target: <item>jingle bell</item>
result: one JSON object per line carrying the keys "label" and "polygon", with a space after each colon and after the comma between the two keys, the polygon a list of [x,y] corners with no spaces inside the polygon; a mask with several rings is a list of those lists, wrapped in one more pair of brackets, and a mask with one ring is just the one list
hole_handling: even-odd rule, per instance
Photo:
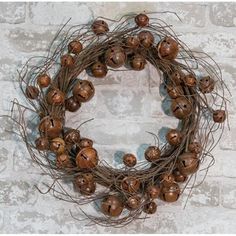
{"label": "jingle bell", "polygon": [[158,198],[159,194],[160,194],[160,190],[159,186],[155,185],[150,185],[149,187],[148,185],[147,191],[147,195],[150,199],[154,199]]}
{"label": "jingle bell", "polygon": [[105,60],[107,65],[113,68],[118,68],[125,64],[126,59],[126,55],[124,49],[122,47],[118,46],[113,46],[106,51],[105,56]]}
{"label": "jingle bell", "polygon": [[154,37],[152,33],[148,31],[141,31],[138,35],[139,41],[140,39],[140,44],[145,48],[147,49],[151,47],[153,45],[154,41]]}
{"label": "jingle bell", "polygon": [[90,100],[94,95],[95,91],[95,89],[93,85],[90,81],[86,80],[80,80],[74,87],[72,92],[75,99],[80,102],[86,102]]}
{"label": "jingle bell", "polygon": [[64,136],[64,140],[67,145],[71,145],[78,144],[80,141],[80,134],[79,130],[73,129],[69,129],[69,130],[65,132]]}
{"label": "jingle bell", "polygon": [[60,136],[63,126],[61,120],[57,118],[53,118],[49,116],[45,116],[40,122],[39,127],[39,132],[45,137],[50,138],[52,139]]}
{"label": "jingle bell", "polygon": [[188,146],[189,153],[190,152],[192,152],[197,154],[201,153],[202,149],[202,147],[200,143],[198,142],[191,142]]}
{"label": "jingle bell", "polygon": [[82,148],[91,147],[93,146],[93,141],[91,139],[85,138],[81,138],[79,144],[79,148],[84,149]]}
{"label": "jingle bell", "polygon": [[144,27],[148,25],[149,23],[149,17],[145,14],[138,14],[135,18],[135,20],[136,24],[140,27]]}
{"label": "jingle bell", "polygon": [[64,153],[59,155],[56,157],[56,164],[57,168],[61,169],[66,168],[70,168],[72,167],[72,163],[68,154]]}
{"label": "jingle bell", "polygon": [[128,177],[126,177],[122,180],[121,185],[122,190],[129,193],[135,193],[139,190],[140,186],[140,182],[137,178],[130,176]]}
{"label": "jingle bell", "polygon": [[84,148],[79,151],[76,157],[76,162],[77,166],[81,169],[91,169],[97,166],[98,162],[98,157],[97,152],[94,148],[88,147],[86,148]]}
{"label": "jingle bell", "polygon": [[56,154],[59,155],[65,152],[65,143],[63,139],[58,137],[56,139],[55,137],[52,141],[51,139],[50,146],[50,150]]}
{"label": "jingle bell", "polygon": [[160,59],[174,60],[177,56],[179,51],[178,43],[172,38],[170,37],[166,37],[158,43],[157,48],[158,55]]}
{"label": "jingle bell", "polygon": [[182,173],[179,173],[181,172],[177,169],[176,168],[173,172],[174,178],[175,178],[175,182],[180,183],[186,182],[187,178],[188,179],[187,175],[183,175]]}
{"label": "jingle bell", "polygon": [[38,85],[42,88],[44,88],[48,87],[51,82],[51,79],[49,75],[46,74],[42,74],[37,77],[37,81]]}
{"label": "jingle bell", "polygon": [[138,37],[133,36],[129,36],[126,40],[126,47],[133,49],[137,49],[139,47],[140,43],[140,41]]}
{"label": "jingle bell", "polygon": [[47,100],[48,104],[53,105],[62,105],[65,101],[65,94],[61,91],[58,89],[52,89],[52,90],[48,92],[47,96]]}
{"label": "jingle bell", "polygon": [[67,55],[63,55],[61,58],[61,66],[67,68],[72,68],[74,65],[75,61],[74,57],[73,57],[69,54],[65,54]]}
{"label": "jingle bell", "polygon": [[144,69],[146,64],[146,59],[141,55],[137,54],[135,55],[134,55],[130,63],[130,64],[132,68],[133,69],[139,71]]}
{"label": "jingle bell", "polygon": [[178,184],[177,183],[173,183],[173,184],[166,186],[162,186],[161,191],[160,198],[165,201],[168,202],[173,202],[177,201],[180,195],[180,189]]}
{"label": "jingle bell", "polygon": [[35,142],[35,143],[37,150],[44,151],[49,149],[49,142],[47,138],[45,137],[40,137],[36,139]]}
{"label": "jingle bell", "polygon": [[128,209],[133,210],[138,209],[140,207],[141,203],[141,198],[137,195],[133,195],[135,196],[130,196],[127,200],[126,206],[127,204]]}
{"label": "jingle bell", "polygon": [[26,96],[30,99],[37,99],[39,94],[39,92],[38,88],[37,88],[33,86],[27,86],[25,92]]}
{"label": "jingle bell", "polygon": [[223,123],[226,119],[226,114],[224,110],[215,110],[213,113],[213,118],[214,122],[219,123]]}
{"label": "jingle bell", "polygon": [[93,32],[97,35],[99,35],[99,36],[104,34],[108,32],[109,31],[108,24],[103,20],[97,20],[93,22],[92,27]]}
{"label": "jingle bell", "polygon": [[130,153],[128,153],[124,155],[123,158],[123,162],[126,166],[130,167],[134,167],[136,165],[137,161],[136,157],[134,157],[136,156]]}
{"label": "jingle bell", "polygon": [[83,48],[82,44],[78,41],[76,40],[74,40],[70,42],[68,46],[68,52],[71,53],[78,55],[82,50]]}
{"label": "jingle bell", "polygon": [[151,202],[144,205],[144,207],[143,211],[148,214],[154,214],[156,212],[157,208],[157,204],[155,202],[151,201]]}
{"label": "jingle bell", "polygon": [[182,135],[180,131],[175,129],[171,129],[171,131],[170,129],[166,135],[166,139],[170,145],[175,146],[180,145],[180,144],[182,140]]}
{"label": "jingle bell", "polygon": [[65,109],[71,112],[76,112],[81,106],[81,102],[77,100],[76,100],[74,96],[72,96],[68,98],[65,100]]}
{"label": "jingle bell", "polygon": [[107,66],[104,64],[100,62],[97,62],[93,64],[91,68],[91,72],[94,77],[98,78],[102,78],[106,76],[107,72]]}
{"label": "jingle bell", "polygon": [[177,165],[179,172],[185,175],[189,175],[194,173],[198,170],[200,162],[199,157],[198,159],[197,154],[189,152],[186,152],[182,154],[178,157]]}
{"label": "jingle bell", "polygon": [[109,216],[116,217],[120,215],[122,213],[124,206],[120,198],[117,197],[113,195],[109,195],[111,196],[108,196],[103,200],[101,205],[101,209],[104,214]]}
{"label": "jingle bell", "polygon": [[199,82],[199,90],[203,93],[211,93],[214,89],[215,85],[215,81],[209,76],[204,76],[206,77],[201,78]]}
{"label": "jingle bell", "polygon": [[171,105],[171,109],[175,117],[179,119],[186,119],[190,114],[191,116],[192,107],[191,103],[187,98],[183,97],[179,97],[173,100]]}
{"label": "jingle bell", "polygon": [[150,146],[146,149],[145,153],[145,157],[147,161],[152,162],[158,160],[160,158],[161,152],[159,148],[155,146]]}

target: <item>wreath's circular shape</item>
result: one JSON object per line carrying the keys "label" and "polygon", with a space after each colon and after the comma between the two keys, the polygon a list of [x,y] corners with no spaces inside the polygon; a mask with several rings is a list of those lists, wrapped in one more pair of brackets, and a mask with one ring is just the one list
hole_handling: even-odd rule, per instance
{"label": "wreath's circular shape", "polygon": [[[39,118],[37,138],[30,140],[27,127],[21,119],[19,123],[22,129],[21,134],[33,159],[53,178],[54,183],[49,189],[66,201],[80,205],[100,199],[99,208],[103,215],[95,216],[87,215],[93,222],[108,226],[117,226],[126,224],[139,217],[142,213],[151,214],[156,212],[158,199],[168,202],[176,202],[183,191],[191,177],[197,173],[200,165],[206,157],[212,157],[211,152],[220,137],[215,136],[215,131],[223,132],[223,123],[226,119],[226,111],[225,87],[219,67],[207,54],[192,51],[178,38],[169,25],[155,16],[159,13],[148,13],[144,14],[132,14],[124,16],[118,21],[113,21],[102,17],[89,24],[71,27],[65,34],[60,43],[56,43],[56,47],[51,46],[48,55],[39,66],[29,66],[31,59],[27,62],[20,74],[20,83],[21,89]],[[93,145],[92,137],[86,138],[81,135],[79,129],[68,128],[65,124],[65,112],[75,112],[93,97],[96,89],[89,80],[77,79],[84,70],[99,80],[112,71],[124,66],[129,70],[139,71],[145,69],[147,62],[163,74],[163,83],[171,101],[171,109],[173,116],[179,119],[179,128],[172,127],[166,135],[167,144],[160,146],[155,144],[147,148],[144,155],[145,160],[139,163],[133,153],[126,153],[123,158],[124,167],[120,169],[115,169],[103,161]],[[76,196],[68,192],[62,187],[61,180],[66,180],[73,183]],[[105,187],[100,192],[96,187],[101,185]],[[108,21],[112,23],[113,30],[109,29]],[[59,190],[55,188],[55,184],[59,186]],[[58,34],[56,39],[61,39]]]}

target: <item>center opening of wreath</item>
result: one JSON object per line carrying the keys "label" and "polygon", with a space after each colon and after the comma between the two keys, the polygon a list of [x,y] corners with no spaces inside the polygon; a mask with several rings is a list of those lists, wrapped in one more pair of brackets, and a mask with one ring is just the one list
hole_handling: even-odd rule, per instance
{"label": "center opening of wreath", "polygon": [[160,146],[166,142],[165,135],[169,129],[178,127],[179,120],[173,117],[170,108],[171,100],[166,91],[161,72],[157,71],[150,63],[147,63],[146,68],[141,71],[126,70],[125,66],[114,71],[110,70],[104,78],[94,78],[84,71],[78,78],[78,79],[91,81],[94,85],[95,89],[95,96],[88,102],[84,103],[76,113],[66,112],[66,126],[74,128],[78,127],[83,122],[88,121],[79,128],[82,137],[89,138],[93,140],[97,150],[103,159],[114,165],[119,164],[119,159],[124,153],[129,152],[136,154],[139,160],[144,159],[143,152],[151,144],[155,144],[154,136],[148,132],[154,133],[158,137]]}

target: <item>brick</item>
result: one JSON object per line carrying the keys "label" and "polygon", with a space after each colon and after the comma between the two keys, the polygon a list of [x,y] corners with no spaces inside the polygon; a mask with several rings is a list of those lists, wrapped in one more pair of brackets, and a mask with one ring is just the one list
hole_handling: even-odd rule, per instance
{"label": "brick", "polygon": [[236,145],[236,141],[234,137],[234,133],[236,132],[236,127],[233,120],[233,117],[231,117],[230,120],[230,129],[227,128],[227,126],[224,130],[224,132],[221,139],[219,143],[220,148],[223,150],[236,150],[235,145]]}
{"label": "brick", "polygon": [[[165,135],[168,130],[168,128],[173,128],[177,127],[178,122],[177,119],[173,119],[170,118],[166,119],[159,119],[155,122],[150,123],[146,122],[127,122],[126,128],[127,132],[127,143],[130,144],[135,144],[133,143],[140,144],[150,144],[154,145],[154,139],[152,135],[146,132],[146,131],[151,132],[155,134],[159,137],[160,143],[160,144],[166,142],[165,137]],[[167,123],[167,119],[168,121],[168,127],[166,127]]]}
{"label": "brick", "polygon": [[[103,88],[95,85],[95,94],[92,100],[87,103],[83,104],[80,109],[77,113],[67,113],[67,120],[70,121],[76,122],[76,118],[79,113],[80,119],[99,118],[104,118],[109,117],[110,119],[125,118],[133,120],[140,119],[145,116],[148,119],[156,118],[162,116],[166,116],[162,110],[162,106],[165,102],[162,105],[161,99],[163,99],[159,96],[158,91],[149,91],[145,89],[139,89],[117,88],[116,86],[112,86],[112,88]],[[165,105],[167,109],[171,108],[169,103]]]}
{"label": "brick", "polygon": [[55,36],[56,32],[56,30],[51,30],[44,29],[42,30],[38,29],[36,30],[18,28],[14,28],[10,30],[9,31],[6,35],[11,45],[17,50],[21,52],[31,53],[33,52],[40,51],[44,51],[49,48],[51,42]]}
{"label": "brick", "polygon": [[213,24],[218,26],[231,27],[235,27],[236,25],[236,4],[233,2],[228,2],[226,3],[215,3],[210,5],[210,19]]}
{"label": "brick", "polygon": [[[188,189],[185,189],[185,190],[182,197],[182,201],[183,207],[187,202],[187,208],[190,204],[191,206],[200,207],[206,207],[206,206],[210,207],[215,207],[219,206],[220,202],[219,203],[220,191],[220,186],[219,182],[215,181],[211,181],[209,177],[200,185],[197,184],[200,183],[202,179],[201,177],[198,177],[196,182],[195,185],[199,185],[198,186],[194,188],[189,198],[187,199],[190,189],[192,185],[192,181],[188,185]],[[195,178],[193,176],[192,180]]]}
{"label": "brick", "polygon": [[222,203],[223,207],[231,209],[236,209],[236,188],[235,179],[230,179],[223,178],[222,181],[222,190],[221,188],[222,194]]}
{"label": "brick", "polygon": [[236,87],[236,83],[235,78],[234,80],[236,74],[235,70],[236,68],[235,64],[236,62],[236,58],[229,58],[231,59],[223,58],[214,58],[214,59],[218,64],[220,68],[222,73],[222,77],[224,81],[224,82],[228,88],[228,89],[232,90],[231,89]]}
{"label": "brick", "polygon": [[121,84],[122,77],[120,75],[119,77],[119,72],[115,72],[108,70],[108,71],[107,75],[103,78],[96,78],[90,75],[87,75],[89,74],[85,72],[87,71],[82,72],[79,77],[84,79],[89,80],[92,82],[95,87],[95,90],[98,87],[110,86],[114,86],[113,87]]}
{"label": "brick", "polygon": [[[178,210],[178,211],[182,212],[184,208],[188,209],[192,209],[194,207],[219,207],[220,203],[220,183],[217,181],[212,180],[210,177],[207,177],[203,183],[200,184],[202,185],[197,186],[191,191],[191,188],[193,185],[194,176],[192,178],[185,189],[186,183],[179,184],[180,188],[185,191],[180,195],[178,201],[171,203],[171,204],[161,200],[158,201],[158,205],[161,209],[159,210],[164,211],[169,210],[174,211]],[[203,178],[197,173],[198,176],[196,181],[195,184],[196,185],[201,182]]]}
{"label": "brick", "polygon": [[[6,213],[6,222],[11,222],[11,224],[5,224],[1,232],[8,233],[37,233],[41,234],[46,233],[52,233],[52,234],[56,233],[60,234],[65,233],[75,233],[79,231],[80,233],[97,232],[97,227],[95,224],[93,227],[85,226],[81,227],[81,224],[78,224],[78,221],[72,218],[69,211],[70,207],[65,207],[65,205],[69,206],[71,204],[64,202],[64,207],[60,209],[61,203],[60,201],[60,205],[57,205],[58,209],[54,209],[54,208],[47,205],[43,205],[37,206],[33,208],[25,207],[24,209],[10,208]],[[50,201],[51,206],[56,202]],[[47,209],[50,208],[50,211]],[[46,199],[44,203],[46,203]],[[74,211],[77,209],[73,209]]]}
{"label": "brick", "polygon": [[92,12],[85,4],[77,3],[48,3],[44,2],[46,3],[30,3],[29,8],[29,14],[31,21],[34,24],[45,25],[59,25],[65,23],[71,18],[69,24],[73,24],[76,25],[88,23],[91,20],[92,16]]}
{"label": "brick", "polygon": [[25,11],[26,5],[26,3],[15,2],[9,3],[11,2],[1,2],[0,5],[0,23],[4,23],[17,24],[22,23],[25,21],[26,9]]}
{"label": "brick", "polygon": [[235,156],[236,152],[235,151],[231,151],[223,150],[222,155],[222,162],[223,176],[228,177],[236,177],[235,169],[236,167],[236,160]]}
{"label": "brick", "polygon": [[[75,126],[76,127],[83,122],[90,119],[95,118],[105,118],[108,113],[108,111],[106,110],[102,100],[100,92],[95,88],[95,94],[93,98],[88,102],[87,103],[83,103],[81,107],[78,111],[74,113],[68,112],[66,114],[66,124]],[[88,122],[90,123],[83,125],[86,126],[88,125],[92,122]]]}
{"label": "brick", "polygon": [[207,207],[205,208],[194,207],[190,208],[187,208],[183,210],[177,215],[178,219],[177,223],[178,227],[178,233],[183,233],[187,234],[192,233],[196,233],[200,234],[205,233],[212,233],[210,234],[219,233],[235,233],[236,229],[235,224],[236,216],[234,211],[226,210],[222,208]]}
{"label": "brick", "polygon": [[[125,226],[121,228],[109,228],[105,228],[101,231],[98,233],[112,233],[114,234],[119,233],[123,233],[129,232],[130,234],[134,234],[138,232],[140,233],[149,234],[163,233],[161,234],[169,233],[167,234],[176,233],[178,227],[177,223],[177,219],[175,213],[171,212],[164,212],[158,213],[157,209],[157,213],[151,216],[152,218],[149,217],[149,215],[146,215],[147,219],[142,219],[136,220],[129,225]],[[141,217],[145,217],[145,216],[144,212],[141,216]]]}
{"label": "brick", "polygon": [[[13,167],[14,171],[27,171],[24,173],[27,173],[31,168],[32,170],[32,161],[29,154],[27,149],[25,143],[18,143],[14,146],[13,157]],[[37,127],[36,125],[35,127]]]}
{"label": "brick", "polygon": [[8,161],[10,153],[7,146],[3,144],[2,140],[0,143],[0,164],[1,162],[0,171],[1,175],[3,171],[4,172],[7,168],[9,165]]}
{"label": "brick", "polygon": [[17,99],[19,103],[24,104],[26,103],[26,99],[24,97],[19,87],[19,84],[8,81],[0,81],[0,92],[2,96],[2,98],[0,101],[0,109],[3,111],[10,111],[12,107],[12,101],[15,99]]}
{"label": "brick", "polygon": [[18,80],[18,78],[17,69],[18,69],[22,66],[22,62],[19,60],[15,60],[11,58],[3,57],[1,58],[0,59],[0,65],[1,63],[0,72],[0,80],[3,81],[14,81]]}
{"label": "brick", "polygon": [[189,33],[181,33],[180,37],[179,37],[190,49],[194,51],[194,50],[207,53],[214,58],[216,57],[223,58],[234,58],[235,56],[234,52],[236,49],[236,40],[233,32],[219,31],[216,33],[203,33],[199,32]]}
{"label": "brick", "polygon": [[17,131],[17,127],[18,128],[16,124],[12,122],[12,120],[10,118],[6,117],[0,117],[0,131],[1,141],[8,141],[13,139],[14,135],[12,132],[15,131]]}
{"label": "brick", "polygon": [[211,176],[218,177],[222,176],[223,174],[223,169],[224,155],[224,151],[220,150],[219,146],[218,146],[210,153],[213,155],[214,159],[214,163],[212,166],[208,166],[212,164],[212,158],[207,156],[205,157],[203,162],[202,162],[200,166],[200,170],[198,173],[199,176],[205,176],[207,173],[207,178]]}
{"label": "brick", "polygon": [[[221,59],[223,60],[217,59],[216,61],[218,62],[222,72],[222,77],[228,89],[231,93],[230,95],[226,88],[225,91],[225,96],[230,102],[228,105],[227,110],[228,108],[229,115],[234,115],[235,113],[236,106],[235,93],[233,93],[234,88],[235,90],[236,84],[235,78],[236,76],[236,65],[235,67],[236,59],[234,58],[230,58],[232,59]],[[233,119],[231,119],[230,122],[231,124],[233,121]]]}
{"label": "brick", "polygon": [[133,91],[125,89],[123,89],[119,91],[105,90],[105,89],[101,91],[105,105],[110,113],[114,116],[118,117],[131,116],[140,116],[141,112],[142,100],[143,96],[140,96],[141,94],[144,95],[142,91]]}
{"label": "brick", "polygon": [[83,137],[87,137],[92,139],[98,144],[108,145],[115,144],[125,144],[126,142],[126,130],[122,128],[125,126],[125,121],[118,120],[115,122],[111,120],[104,120],[97,119],[95,120],[90,122],[82,126],[80,130],[81,130],[81,134]]}
{"label": "brick", "polygon": [[152,117],[163,116],[165,115],[161,108],[163,100],[159,95],[158,91],[154,90],[142,89],[132,89],[125,88],[118,90],[111,90],[105,89],[101,90],[102,99],[104,100],[104,104],[109,112],[113,117],[130,117],[134,116],[139,117]]}
{"label": "brick", "polygon": [[114,71],[110,69],[112,68],[108,68],[108,72],[106,76],[103,78],[96,78],[90,75],[84,71],[80,75],[81,78],[89,80],[95,85],[95,89],[97,86],[99,89],[102,85],[102,87],[106,87],[108,88],[112,86],[112,88],[117,87],[115,88],[126,87],[139,87],[140,80],[144,79],[148,76],[148,72],[147,70],[139,71],[131,71],[124,67],[122,67]]}
{"label": "brick", "polygon": [[33,210],[35,209],[29,210],[25,209],[19,210],[11,209],[10,212],[12,214],[7,214],[7,219],[8,217],[9,222],[15,222],[12,224],[6,224],[3,230],[4,233],[42,233],[53,232],[57,233],[61,232],[58,226],[56,216],[52,209],[48,212],[39,212],[39,210]]}
{"label": "brick", "polygon": [[145,68],[144,71],[147,71],[147,75],[144,77],[142,77],[140,83],[142,87],[154,88],[158,87],[159,88],[161,84],[163,78],[162,77],[162,73],[158,70],[152,65],[149,63],[148,63]]}
{"label": "brick", "polygon": [[[25,22],[25,3],[0,3],[0,23],[2,23],[0,69],[0,114],[8,114],[11,107],[10,101],[16,97],[22,104],[27,104],[19,89],[19,84],[13,83],[17,78],[16,70],[31,56],[44,54],[61,23],[72,17],[70,24],[88,23],[94,18],[100,15],[118,19],[121,14],[146,10],[157,11],[174,10],[182,19],[182,23],[172,14],[159,14],[155,15],[173,25],[173,29],[182,33],[181,38],[190,48],[207,52],[218,62],[222,70],[223,78],[232,93],[232,97],[227,96],[231,102],[228,106],[231,130],[225,129],[224,135],[213,153],[216,163],[209,171],[204,183],[195,189],[188,201],[187,206],[183,210],[188,192],[187,190],[177,202],[169,204],[157,199],[158,206],[157,213],[149,218],[135,221],[129,225],[121,228],[106,228],[96,225],[92,226],[84,226],[89,221],[82,221],[82,224],[71,217],[69,210],[83,218],[75,205],[55,199],[51,194],[42,195],[32,187],[37,183],[42,191],[46,191],[45,183],[52,184],[51,178],[44,176],[36,165],[32,165],[25,146],[17,136],[10,134],[7,130],[16,131],[17,127],[5,117],[0,117],[0,172],[2,177],[0,181],[0,216],[0,231],[6,233],[130,233],[236,233],[235,198],[235,154],[236,150],[235,135],[236,131],[235,112],[236,108],[234,90],[236,86],[235,77],[235,28],[234,12],[235,4],[231,3],[122,3],[100,3],[27,3],[29,7],[29,19],[26,24],[17,24]],[[161,84],[161,76],[153,67],[148,65],[146,69],[140,72],[128,71],[115,72],[109,71],[105,79],[98,79],[88,76],[85,72],[78,77],[91,80],[95,86],[96,94],[90,102],[82,105],[81,109],[75,113],[67,113],[66,125],[76,127],[88,118],[96,118],[81,127],[81,135],[93,139],[100,158],[117,168],[123,167],[122,160],[123,154],[129,152],[134,153],[140,161],[144,160],[144,152],[148,145],[155,143],[153,137],[144,131],[151,131],[157,134],[164,143],[167,129],[177,127],[178,120],[170,116],[169,109],[170,103]],[[37,135],[36,120],[28,126],[32,139]],[[89,213],[96,212],[95,203],[83,208]],[[206,171],[198,172],[198,179],[202,178]],[[205,17],[210,9],[210,20]],[[200,168],[206,168],[207,160]],[[71,190],[72,184],[64,185]],[[27,114],[30,122],[32,114]]]}
{"label": "brick", "polygon": [[130,148],[128,149],[122,147],[112,148],[108,146],[102,146],[94,144],[96,145],[94,146],[98,152],[100,160],[104,160],[105,161],[109,164],[115,167],[116,168],[120,168],[124,167],[123,162],[123,155],[126,153],[130,152],[134,153],[135,149]]}
{"label": "brick", "polygon": [[[158,12],[153,17],[159,18],[167,22],[167,24],[182,25],[187,24],[193,26],[202,27],[205,25],[206,11],[206,4],[200,3],[166,3],[162,2],[160,3],[154,2],[156,3],[150,2],[139,2],[134,4],[126,2],[118,3],[95,3],[86,3],[93,11],[95,16],[100,16],[107,17],[113,19],[118,19],[122,16],[120,13],[124,14],[128,14],[132,12],[137,12],[137,13],[145,11],[150,12]],[[173,14],[171,12],[174,12],[178,14],[182,21],[182,22]],[[161,13],[166,11],[167,11],[167,9],[171,13]]]}
{"label": "brick", "polygon": [[4,211],[1,210],[0,213],[0,227],[1,231],[4,225],[4,219],[5,221],[4,216]]}
{"label": "brick", "polygon": [[23,204],[27,204],[31,205],[35,204],[35,202],[37,198],[36,190],[30,183],[20,180],[14,180],[3,179],[5,180],[0,180],[0,204],[6,206],[18,206]]}

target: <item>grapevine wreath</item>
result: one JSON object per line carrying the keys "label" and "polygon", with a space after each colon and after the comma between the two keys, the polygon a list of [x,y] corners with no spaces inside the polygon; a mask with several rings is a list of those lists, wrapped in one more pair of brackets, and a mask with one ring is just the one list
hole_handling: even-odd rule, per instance
{"label": "grapevine wreath", "polygon": [[[56,35],[48,51],[48,55],[40,58],[40,63],[34,64],[37,57],[30,58],[19,73],[20,87],[31,107],[25,106],[15,101],[20,115],[13,120],[19,125],[20,134],[23,139],[32,158],[42,169],[46,173],[52,177],[54,183],[47,188],[58,198],[80,206],[92,202],[97,202],[100,213],[96,215],[91,215],[82,210],[91,222],[107,226],[121,226],[130,222],[135,219],[147,216],[156,212],[158,201],[175,202],[186,188],[191,178],[197,175],[200,166],[207,157],[211,158],[210,166],[215,161],[211,153],[221,137],[227,115],[227,101],[225,97],[226,87],[222,79],[220,68],[207,54],[190,50],[177,36],[170,26],[156,16],[162,13],[143,13],[141,14],[129,14],[116,21],[100,17],[91,23],[71,27],[65,31],[67,24],[63,26]],[[166,143],[161,146],[156,142],[145,150],[143,161],[138,161],[134,154],[128,153],[123,156],[123,167],[119,169],[114,168],[104,161],[93,145],[92,137],[83,137],[78,128],[70,128],[65,123],[65,113],[77,111],[94,96],[95,88],[91,81],[79,77],[84,71],[98,80],[117,70],[132,70],[139,71],[144,69],[148,62],[161,74],[161,81],[164,86],[171,101],[171,107],[172,115],[179,120],[179,128],[173,127],[166,134]],[[38,122],[37,128],[28,125],[29,117],[24,116],[26,110],[37,114]],[[73,189],[69,192],[64,186],[73,183]],[[153,137],[158,138],[153,131]]]}

